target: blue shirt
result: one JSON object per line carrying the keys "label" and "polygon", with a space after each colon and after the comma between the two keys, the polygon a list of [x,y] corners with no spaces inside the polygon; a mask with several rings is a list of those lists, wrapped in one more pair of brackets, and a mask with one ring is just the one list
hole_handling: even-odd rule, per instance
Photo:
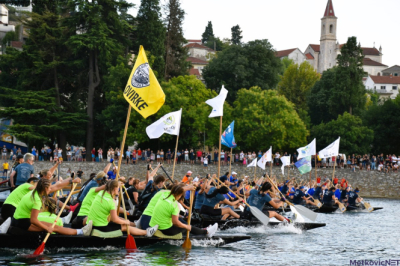
{"label": "blue shirt", "polygon": [[224,175],[219,178],[222,183],[225,183],[226,180],[228,180],[228,177],[225,175]]}
{"label": "blue shirt", "polygon": [[112,172],[114,171],[110,171],[107,173],[108,179],[114,180],[116,177],[116,173]]}
{"label": "blue shirt", "polygon": [[340,189],[336,189],[335,193],[335,197],[338,199],[340,199],[341,195],[341,190]]}
{"label": "blue shirt", "polygon": [[34,167],[31,165],[27,163],[21,163],[23,164],[19,164],[15,169],[16,173],[16,184],[14,185],[21,185],[27,182],[27,181],[31,176],[34,172]]}
{"label": "blue shirt", "polygon": [[82,193],[78,199],[78,201],[82,203],[85,197],[90,190],[90,189],[94,187],[98,187],[98,184],[94,179],[90,181],[85,187]]}
{"label": "blue shirt", "polygon": [[299,189],[297,189],[294,194],[293,199],[293,203],[296,204],[301,204],[302,201],[304,196],[305,196],[304,192]]}
{"label": "blue shirt", "polygon": [[257,208],[262,211],[263,207],[264,207],[265,203],[272,201],[271,200],[270,196],[266,194],[259,193],[259,191],[255,189],[253,189],[250,191],[250,195],[247,202],[251,206],[253,206]]}
{"label": "blue shirt", "polygon": [[[224,201],[225,199],[225,197],[221,194],[217,194],[215,197],[211,198],[204,197],[204,200],[203,205],[211,207],[213,207],[221,201]],[[208,195],[212,194],[212,192],[217,188],[213,187],[211,188],[210,189]]]}
{"label": "blue shirt", "polygon": [[315,189],[314,188],[310,188],[307,193],[309,194],[307,195],[313,196],[315,191]]}
{"label": "blue shirt", "polygon": [[[229,181],[232,183],[234,183],[238,181],[237,179],[232,176],[230,176]],[[232,190],[232,187],[237,185],[237,182],[235,185],[231,185],[230,187]]]}
{"label": "blue shirt", "polygon": [[197,209],[201,209],[202,206],[204,201],[205,196],[205,192],[204,192],[200,194],[197,191],[196,194],[197,192],[194,208]]}

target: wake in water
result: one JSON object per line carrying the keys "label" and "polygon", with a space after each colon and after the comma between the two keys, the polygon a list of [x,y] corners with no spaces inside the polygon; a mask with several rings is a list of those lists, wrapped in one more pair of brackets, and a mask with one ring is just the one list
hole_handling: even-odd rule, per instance
{"label": "wake in water", "polygon": [[225,231],[226,234],[239,233],[244,234],[248,233],[249,234],[302,234],[303,232],[301,229],[297,228],[292,224],[288,224],[288,225],[281,224],[276,227],[272,228],[267,226],[263,226],[263,225],[255,227],[245,227],[241,226],[233,228],[226,230]]}
{"label": "wake in water", "polygon": [[[195,240],[196,239],[191,240],[192,246],[201,247],[214,247],[224,243],[224,241],[220,238],[218,239],[213,239]],[[184,241],[182,240],[171,240],[167,241],[168,244],[176,246],[182,246],[182,245]]]}

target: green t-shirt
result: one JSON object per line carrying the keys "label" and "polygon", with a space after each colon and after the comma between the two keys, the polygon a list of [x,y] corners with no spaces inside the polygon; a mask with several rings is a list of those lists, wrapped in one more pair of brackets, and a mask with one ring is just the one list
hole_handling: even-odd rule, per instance
{"label": "green t-shirt", "polygon": [[33,185],[26,183],[25,184],[18,186],[7,198],[4,203],[5,204],[9,204],[15,207],[17,207],[20,202],[25,195],[31,191],[29,188]]}
{"label": "green t-shirt", "polygon": [[160,198],[164,198],[167,197],[170,192],[169,190],[162,190],[158,192],[157,192],[150,201],[143,213],[143,214],[148,216],[152,216],[154,208],[155,207],[157,203]]}
{"label": "green t-shirt", "polygon": [[89,212],[93,202],[98,192],[94,191],[98,188],[96,187],[92,187],[94,188],[91,188],[85,197],[83,201],[79,212],[77,216],[87,216]]}
{"label": "green t-shirt", "polygon": [[41,209],[42,205],[42,201],[39,196],[37,191],[36,193],[35,191],[34,199],[32,199],[32,195],[33,191],[32,191],[23,196],[20,202],[17,207],[13,217],[17,219],[31,218],[31,213],[32,209],[39,210]]}
{"label": "green t-shirt", "polygon": [[105,192],[103,197],[102,198],[103,193],[98,193],[94,199],[87,217],[87,221],[91,221],[93,222],[93,226],[107,226],[109,222],[108,222],[107,218],[110,214],[110,211],[116,209],[115,204],[111,195],[107,192]]}
{"label": "green t-shirt", "polygon": [[172,219],[172,215],[178,215],[180,211],[178,204],[173,195],[172,195],[166,199],[162,198],[161,197],[154,208],[153,214],[149,224],[152,227],[156,225],[159,225],[159,230],[164,230],[169,228],[173,226]]}
{"label": "green t-shirt", "polygon": [[[48,212],[40,212],[38,216],[38,220],[44,222],[51,223],[52,225],[57,217],[57,215],[53,214],[49,215],[51,214]],[[56,225],[61,226],[62,228],[63,224],[62,220],[60,217],[57,221]],[[55,234],[54,232],[53,234]]]}

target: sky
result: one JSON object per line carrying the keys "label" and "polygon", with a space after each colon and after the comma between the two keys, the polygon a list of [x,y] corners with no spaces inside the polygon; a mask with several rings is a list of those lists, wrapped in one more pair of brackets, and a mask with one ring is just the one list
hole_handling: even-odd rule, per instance
{"label": "sky", "polygon": [[[273,46],[275,50],[283,50],[293,48],[299,48],[303,53],[309,44],[319,44],[320,37],[321,21],[327,4],[327,0],[230,0],[181,0],[181,7],[185,10],[186,14],[183,26],[185,39],[200,39],[208,22],[212,20],[214,35],[222,39],[231,37],[231,27],[238,25],[242,28],[243,42],[259,39],[268,39]],[[398,30],[400,24],[399,20],[400,0],[332,0],[336,17],[338,17],[337,36],[339,43],[345,43],[349,37],[356,36],[362,47],[378,47],[382,46],[383,63],[389,66],[400,65],[400,47],[399,43],[400,37]],[[141,0],[129,0],[137,6],[129,12],[136,16]],[[167,0],[160,0],[163,5]]]}

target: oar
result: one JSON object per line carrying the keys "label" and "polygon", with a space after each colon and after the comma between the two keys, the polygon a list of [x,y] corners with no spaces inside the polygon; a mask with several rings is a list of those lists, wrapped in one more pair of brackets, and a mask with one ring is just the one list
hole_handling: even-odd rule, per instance
{"label": "oar", "polygon": [[[190,225],[191,221],[192,209],[193,207],[194,191],[190,191],[190,206],[188,218],[188,225]],[[187,231],[187,235],[185,240],[183,244],[182,245],[183,248],[187,250],[190,250],[192,246],[191,242],[189,237],[190,231]]]}
{"label": "oar", "polygon": [[367,202],[361,201],[362,204],[364,204],[364,206],[368,212],[371,212],[375,209]]}
{"label": "oar", "polygon": [[169,179],[172,183],[173,185],[174,182],[173,181],[166,171],[161,164],[162,171],[163,170]]}
{"label": "oar", "polygon": [[[41,255],[43,252],[45,247],[45,243],[46,243],[50,235],[48,232],[44,240],[41,245],[37,248],[33,254],[34,255]],[[59,212],[57,217],[52,225],[52,228],[54,228],[64,209],[66,205],[70,199],[71,195],[71,193],[70,193],[67,198],[67,199],[63,205],[60,211]],[[74,190],[77,185],[77,183],[74,183],[72,188],[71,192]]]}
{"label": "oar", "polygon": [[344,203],[341,203],[339,200],[338,203],[337,203],[339,207],[339,208],[342,213],[346,211],[346,207],[342,204]]}
{"label": "oar", "polygon": [[0,192],[4,192],[5,191],[13,189],[10,187],[2,189],[1,188]]}
{"label": "oar", "polygon": [[127,190],[124,185],[121,186],[125,189],[125,193],[128,199],[128,202],[130,207],[132,211],[132,215],[134,210],[135,210],[135,206],[134,206],[132,201],[131,200],[127,191]]}
{"label": "oar", "polygon": [[299,214],[304,216],[313,221],[315,221],[317,217],[317,213],[316,213],[305,207],[300,205],[295,205],[288,201],[282,193],[277,187],[275,183],[267,176],[267,177],[272,184],[276,189],[282,196],[289,205],[294,207]]}
{"label": "oar", "polygon": [[[268,217],[261,211],[258,208],[251,206],[246,202],[244,202],[249,208],[252,214],[261,222],[265,225],[268,225],[269,221],[269,217]],[[227,187],[236,197],[241,198],[227,186],[223,183],[217,178],[216,180],[222,185]]]}
{"label": "oar", "polygon": [[[132,235],[131,236],[129,231],[130,225],[127,225],[127,236],[126,243],[125,245],[127,250],[133,250],[137,249],[137,247],[134,239]],[[122,203],[124,211],[124,216],[126,220],[128,220],[126,211],[124,199],[123,199],[122,200]],[[123,193],[122,187],[120,187],[121,195],[122,198],[123,198]]]}

